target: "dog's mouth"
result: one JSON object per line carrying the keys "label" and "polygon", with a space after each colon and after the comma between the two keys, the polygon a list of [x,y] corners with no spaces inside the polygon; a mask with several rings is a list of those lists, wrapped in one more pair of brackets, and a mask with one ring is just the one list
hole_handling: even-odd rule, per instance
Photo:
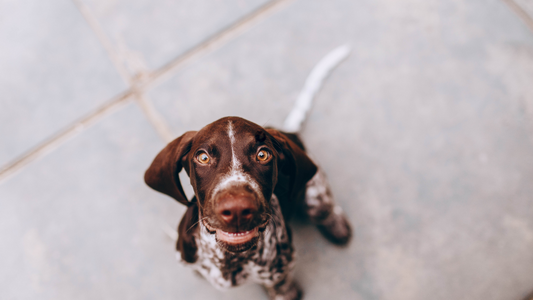
{"label": "dog's mouth", "polygon": [[234,245],[242,244],[248,242],[258,235],[258,226],[253,229],[248,231],[242,232],[237,232],[233,233],[222,231],[224,230],[216,229],[216,236],[217,240],[223,242]]}
{"label": "dog's mouth", "polygon": [[217,241],[218,245],[230,252],[240,252],[245,251],[250,249],[257,244],[260,234],[265,228],[268,223],[268,220],[263,224],[252,229],[246,231],[236,232],[227,232],[210,226],[207,222],[203,221],[204,226],[205,226],[209,233],[214,234]]}

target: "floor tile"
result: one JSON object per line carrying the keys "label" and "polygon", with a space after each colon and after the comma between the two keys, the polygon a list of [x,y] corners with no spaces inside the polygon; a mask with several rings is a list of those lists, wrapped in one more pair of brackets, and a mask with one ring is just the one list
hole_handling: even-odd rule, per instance
{"label": "floor tile", "polygon": [[105,102],[126,88],[109,60],[102,46],[72,2],[65,0],[57,0],[45,2],[36,0],[11,1],[0,3],[0,66],[0,92],[1,96],[0,125],[0,166],[4,165]]}
{"label": "floor tile", "polygon": [[83,0],[88,6],[122,56],[127,57],[126,64],[132,73],[145,69],[153,70],[162,66],[183,53],[255,9],[268,2],[267,0],[231,0],[227,1],[207,0],[191,0],[183,1],[161,0],[157,1],[141,0],[130,1],[126,0]]}

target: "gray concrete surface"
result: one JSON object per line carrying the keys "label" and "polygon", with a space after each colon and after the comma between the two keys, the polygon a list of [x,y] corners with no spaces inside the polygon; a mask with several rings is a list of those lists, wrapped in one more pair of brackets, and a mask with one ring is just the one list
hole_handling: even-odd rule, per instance
{"label": "gray concrete surface", "polygon": [[81,0],[89,7],[106,34],[112,41],[116,49],[125,56],[132,55],[137,59],[136,63],[127,66],[131,72],[140,71],[136,68],[158,68],[244,16],[268,1],[266,0],[229,0],[224,1],[202,0],[189,0],[183,1],[161,0],[155,2],[148,0],[120,0],[116,1],[100,0]]}
{"label": "gray concrete surface", "polygon": [[[174,260],[173,242],[161,228],[178,224],[184,208],[174,201],[145,187],[141,175],[164,143],[165,130],[176,136],[227,115],[238,115],[263,125],[281,126],[312,66],[331,49],[346,42],[354,49],[349,59],[336,69],[318,95],[302,135],[313,158],[326,170],[338,202],[344,207],[356,230],[356,240],[347,248],[337,248],[327,243],[312,226],[295,221],[293,225],[298,258],[295,276],[306,292],[306,299],[484,299],[520,299],[533,289],[533,38],[531,17],[519,12],[531,12],[531,3],[502,1],[381,0],[375,1],[319,0],[279,1],[273,9],[261,8],[265,1],[52,1],[46,4],[31,0],[0,3],[0,107],[0,216],[0,299],[267,299],[260,286],[249,285],[221,293]],[[87,115],[92,122],[72,134],[48,143],[53,135],[73,127]],[[249,22],[227,31],[228,25],[254,14]],[[226,36],[215,43],[205,44],[207,38]],[[111,109],[101,106],[108,100],[118,104]],[[175,66],[159,73],[161,65]],[[122,93],[128,96],[114,101]]]}
{"label": "gray concrete surface", "polygon": [[0,165],[7,164],[56,132],[69,125],[82,115],[96,108],[127,87],[116,72],[107,55],[91,29],[71,2],[58,0],[46,2],[28,0],[0,2],[0,93],[1,97],[0,122]]}

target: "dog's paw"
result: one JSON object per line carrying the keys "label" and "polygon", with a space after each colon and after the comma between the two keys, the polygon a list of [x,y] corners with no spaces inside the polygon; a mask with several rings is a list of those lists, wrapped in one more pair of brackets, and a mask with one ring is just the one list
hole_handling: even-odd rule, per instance
{"label": "dog's paw", "polygon": [[351,239],[352,235],[352,231],[351,226],[346,217],[339,206],[335,206],[331,214],[325,219],[318,224],[317,223],[317,227],[324,237],[325,237],[331,242],[337,245],[347,245]]}
{"label": "dog's paw", "polygon": [[275,287],[271,288],[266,288],[268,293],[271,300],[301,300],[303,295],[302,290],[296,282],[292,281],[289,283],[284,283]]}

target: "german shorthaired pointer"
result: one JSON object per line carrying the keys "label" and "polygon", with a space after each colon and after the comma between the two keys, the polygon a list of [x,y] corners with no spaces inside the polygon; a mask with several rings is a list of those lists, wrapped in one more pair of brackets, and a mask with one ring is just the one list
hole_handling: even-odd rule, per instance
{"label": "german shorthaired pointer", "polygon": [[[170,143],[159,153],[145,174],[145,181],[152,188],[170,196],[188,207],[178,227],[179,236],[176,247],[181,260],[199,272],[216,287],[222,289],[239,285],[249,281],[260,283],[265,287],[271,299],[301,299],[302,292],[291,276],[293,265],[293,246],[291,240],[291,232],[287,224],[291,215],[296,212],[303,212],[333,244],[347,244],[351,236],[351,228],[341,209],[334,202],[324,174],[306,154],[303,144],[297,135],[263,127],[238,117],[227,117],[216,121],[195,132],[187,132]],[[195,193],[190,202],[186,199],[178,174],[183,167],[187,173]]]}

